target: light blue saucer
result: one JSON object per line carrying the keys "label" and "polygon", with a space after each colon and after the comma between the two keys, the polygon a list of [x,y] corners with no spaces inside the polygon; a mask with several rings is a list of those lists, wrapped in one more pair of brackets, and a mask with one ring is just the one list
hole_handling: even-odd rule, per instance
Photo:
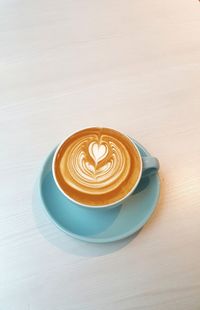
{"label": "light blue saucer", "polygon": [[[160,184],[158,175],[154,175],[150,177],[141,180],[134,194],[129,197],[123,205],[110,209],[91,209],[75,205],[62,194],[57,188],[53,178],[51,168],[54,151],[51,152],[51,153],[46,160],[40,175],[39,190],[41,198],[42,204],[50,217],[57,226],[66,233],[71,236],[89,242],[104,243],[119,240],[127,237],[138,231],[147,221],[153,212],[158,201],[160,188]],[[138,143],[136,143],[142,156],[146,156],[150,154]]]}

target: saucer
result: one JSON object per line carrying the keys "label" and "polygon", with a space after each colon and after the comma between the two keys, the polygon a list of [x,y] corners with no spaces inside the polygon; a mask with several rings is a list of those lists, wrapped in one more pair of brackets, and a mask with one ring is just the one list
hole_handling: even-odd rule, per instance
{"label": "saucer", "polygon": [[[59,228],[69,235],[76,238],[89,242],[103,243],[115,241],[125,238],[135,233],[145,225],[156,207],[158,201],[160,188],[159,176],[157,174],[149,177],[142,178],[134,193],[130,196],[127,199],[121,206],[109,209],[106,208],[94,209],[87,208],[76,205],[65,197],[58,189],[54,181],[52,174],[52,161],[55,150],[53,150],[46,159],[39,177],[38,192],[40,196],[41,205],[43,206],[52,220],[57,226]],[[135,141],[142,156],[150,155],[145,149],[145,148]]]}

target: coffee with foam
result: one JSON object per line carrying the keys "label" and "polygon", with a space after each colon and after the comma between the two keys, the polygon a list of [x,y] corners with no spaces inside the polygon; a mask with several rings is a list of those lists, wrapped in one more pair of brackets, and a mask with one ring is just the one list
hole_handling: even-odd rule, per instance
{"label": "coffee with foam", "polygon": [[141,173],[141,159],[137,149],[128,137],[113,129],[94,127],[79,131],[67,138],[57,151],[54,163],[54,173],[59,186],[67,196],[79,203],[90,206],[101,206],[115,203],[123,198],[133,189],[139,178]]}

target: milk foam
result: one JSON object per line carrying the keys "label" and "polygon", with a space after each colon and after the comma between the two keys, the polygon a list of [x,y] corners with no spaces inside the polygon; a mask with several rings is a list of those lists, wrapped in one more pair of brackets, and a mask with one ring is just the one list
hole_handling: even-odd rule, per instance
{"label": "milk foam", "polygon": [[111,204],[122,199],[132,190],[141,174],[141,161],[139,153],[129,138],[117,131],[109,128],[91,127],[77,132],[66,139],[59,148],[56,154],[54,166],[54,171],[56,179],[60,187],[66,195],[75,201],[88,206],[99,206]]}
{"label": "milk foam", "polygon": [[81,192],[91,194],[99,195],[113,190],[120,186],[120,184],[128,175],[130,167],[130,156],[124,145],[118,140],[111,136],[104,134],[90,134],[77,139],[66,149],[60,162],[60,171],[65,181],[73,188]]}

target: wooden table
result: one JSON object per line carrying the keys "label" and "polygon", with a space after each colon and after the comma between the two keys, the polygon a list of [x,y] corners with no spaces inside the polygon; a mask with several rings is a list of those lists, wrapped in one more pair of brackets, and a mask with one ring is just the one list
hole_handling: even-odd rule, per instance
{"label": "wooden table", "polygon": [[[177,0],[165,1],[152,0],[82,1],[75,0],[39,1],[1,0],[0,5],[0,137],[1,144],[0,159],[0,309],[5,310],[200,310],[200,14],[200,1]],[[150,220],[135,238],[107,245],[94,245],[75,240],[58,230],[41,210],[36,210],[33,204],[33,188],[43,160],[56,144],[72,131],[91,125],[108,126],[118,129],[137,139],[160,159],[161,197],[156,211]]]}

